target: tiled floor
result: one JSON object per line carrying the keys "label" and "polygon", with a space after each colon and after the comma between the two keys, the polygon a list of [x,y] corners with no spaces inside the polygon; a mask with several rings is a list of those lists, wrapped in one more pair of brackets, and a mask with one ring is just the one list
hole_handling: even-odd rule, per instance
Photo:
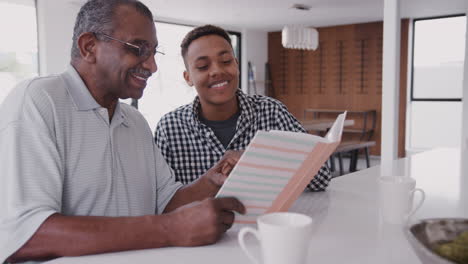
{"label": "tiled floor", "polygon": [[[357,170],[361,170],[367,168],[366,165],[365,157],[362,155],[360,155],[358,161],[357,166]],[[371,167],[375,166],[380,165],[380,156],[371,156],[370,159],[370,165]],[[348,157],[344,157],[343,159],[344,175],[349,173],[349,166],[350,158]],[[335,158],[336,171],[332,172],[334,178],[340,176],[339,173],[339,167],[338,160],[339,159]]]}

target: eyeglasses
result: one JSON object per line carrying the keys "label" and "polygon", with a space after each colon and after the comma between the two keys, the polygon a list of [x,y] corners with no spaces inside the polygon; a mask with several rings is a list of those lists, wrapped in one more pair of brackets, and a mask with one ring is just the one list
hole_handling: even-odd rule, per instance
{"label": "eyeglasses", "polygon": [[103,33],[93,33],[96,35],[101,35],[109,39],[117,41],[123,44],[136,56],[140,58],[145,60],[149,58],[152,54],[156,55],[157,54],[165,55],[166,54],[160,51],[159,52],[156,48],[152,49],[147,45],[142,45],[140,46],[118,39],[115,38]]}

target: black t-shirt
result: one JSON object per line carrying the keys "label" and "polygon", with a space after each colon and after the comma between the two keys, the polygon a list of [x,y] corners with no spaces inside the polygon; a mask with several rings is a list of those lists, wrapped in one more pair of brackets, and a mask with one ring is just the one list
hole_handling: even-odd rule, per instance
{"label": "black t-shirt", "polygon": [[231,140],[234,136],[236,131],[236,127],[237,121],[240,115],[240,111],[239,111],[229,118],[229,119],[221,121],[213,121],[205,119],[204,117],[200,115],[199,118],[201,122],[211,128],[218,139],[226,149]]}

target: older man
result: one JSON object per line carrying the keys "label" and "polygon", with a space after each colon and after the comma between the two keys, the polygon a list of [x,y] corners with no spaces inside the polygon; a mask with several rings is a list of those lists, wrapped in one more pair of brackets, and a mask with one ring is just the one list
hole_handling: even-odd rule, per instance
{"label": "older man", "polygon": [[234,198],[208,199],[217,192],[227,173],[237,160],[237,156],[226,156],[196,182],[187,187],[175,182],[171,170],[154,144],[150,130],[144,118],[134,109],[118,102],[119,98],[141,98],[148,79],[157,69],[155,58],[158,43],[152,15],[146,6],[136,0],[90,0],[82,7],[76,20],[74,31],[71,64],[65,72],[59,75],[37,78],[24,82],[14,89],[0,108],[0,209],[0,262],[9,261],[43,260],[60,256],[71,256],[125,250],[171,246],[189,246],[213,243],[231,226],[234,218],[232,211],[244,212],[244,207]]}

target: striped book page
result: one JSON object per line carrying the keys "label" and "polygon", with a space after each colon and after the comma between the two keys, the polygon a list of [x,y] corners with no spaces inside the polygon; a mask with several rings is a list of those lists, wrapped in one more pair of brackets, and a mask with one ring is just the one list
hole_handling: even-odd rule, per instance
{"label": "striped book page", "polygon": [[258,131],[222,187],[216,197],[231,196],[238,198],[246,207],[246,215],[237,214],[235,223],[255,223],[257,217],[266,213],[281,211],[286,211],[298,197],[339,144],[344,119],[344,115],[340,124],[340,116],[326,137],[324,138],[309,134],[281,131]]}

